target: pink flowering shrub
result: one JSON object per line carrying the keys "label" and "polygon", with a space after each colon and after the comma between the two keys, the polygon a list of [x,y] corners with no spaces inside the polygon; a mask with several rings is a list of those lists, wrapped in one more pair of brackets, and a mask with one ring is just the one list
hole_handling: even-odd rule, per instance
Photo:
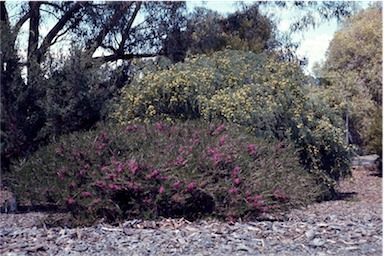
{"label": "pink flowering shrub", "polygon": [[113,222],[128,218],[154,219],[161,216],[194,219],[209,216],[232,220],[254,219],[264,212],[281,210],[314,201],[320,192],[314,177],[307,173],[299,163],[297,154],[293,146],[281,141],[261,141],[233,127],[229,127],[225,124],[215,125],[206,125],[188,122],[183,124],[169,126],[163,123],[122,127],[106,127],[102,130],[71,134],[40,150],[12,172],[14,188],[21,200],[36,205],[53,204],[60,208],[71,212],[79,225],[90,224],[101,218]]}

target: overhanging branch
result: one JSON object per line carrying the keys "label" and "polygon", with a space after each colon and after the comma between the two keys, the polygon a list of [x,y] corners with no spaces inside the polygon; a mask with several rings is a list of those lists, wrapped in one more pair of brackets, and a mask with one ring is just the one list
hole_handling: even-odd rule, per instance
{"label": "overhanging branch", "polygon": [[131,60],[135,58],[143,58],[156,57],[161,56],[160,54],[148,53],[146,54],[115,54],[107,56],[102,56],[94,57],[94,59],[99,60],[100,60],[103,62],[111,62],[119,60]]}
{"label": "overhanging branch", "polygon": [[53,40],[57,35],[63,28],[65,25],[74,15],[77,12],[82,8],[83,8],[84,4],[80,2],[78,2],[72,6],[61,18],[56,24],[50,31],[44,39],[38,51],[37,61],[40,63],[42,59],[42,56],[46,53],[48,49],[51,45]]}

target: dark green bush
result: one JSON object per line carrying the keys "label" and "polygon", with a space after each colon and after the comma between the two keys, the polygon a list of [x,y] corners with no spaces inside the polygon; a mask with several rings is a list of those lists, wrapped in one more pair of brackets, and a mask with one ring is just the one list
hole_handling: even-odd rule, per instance
{"label": "dark green bush", "polygon": [[159,122],[153,125],[130,125],[126,127],[115,127],[91,132],[75,133],[64,137],[58,142],[43,148],[19,166],[14,169],[8,180],[22,202],[34,205],[53,205],[65,210],[71,211],[78,224],[89,224],[100,218],[104,218],[109,221],[116,221],[126,218],[156,218],[160,216],[194,219],[206,216],[212,216],[222,219],[251,219],[266,211],[276,211],[312,202],[317,199],[322,192],[313,175],[308,174],[300,165],[296,150],[289,142],[259,140],[234,127],[196,124],[191,123],[169,126]]}
{"label": "dark green bush", "polygon": [[369,153],[379,154],[377,155],[382,156],[382,108],[380,107],[379,106],[373,115],[371,124],[370,124],[366,140],[367,142],[366,148],[371,152]]}

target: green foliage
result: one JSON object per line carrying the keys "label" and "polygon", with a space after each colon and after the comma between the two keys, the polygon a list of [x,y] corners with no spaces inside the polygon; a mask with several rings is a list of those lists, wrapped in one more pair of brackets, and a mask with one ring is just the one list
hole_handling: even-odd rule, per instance
{"label": "green foliage", "polygon": [[86,130],[94,126],[97,122],[101,120],[106,103],[112,96],[113,92],[116,88],[112,82],[105,79],[108,72],[104,69],[99,68],[99,63],[97,63],[89,56],[85,56],[80,50],[72,49],[70,56],[64,58],[60,61],[56,59],[55,62],[60,62],[60,66],[57,67],[51,66],[49,77],[44,80],[45,86],[45,94],[41,104],[45,114],[45,121],[44,126],[38,135],[44,138],[57,136],[75,131]]}
{"label": "green foliage", "polygon": [[329,74],[342,72],[345,77],[353,76],[356,78],[346,85],[348,90],[353,90],[352,82],[369,92],[370,97],[379,104],[381,104],[382,98],[382,47],[378,47],[382,42],[382,13],[380,4],[378,3],[368,9],[362,11],[346,20],[340,30],[336,33],[334,38],[331,43],[327,53],[328,57],[324,67]]}
{"label": "green foliage", "polygon": [[342,111],[345,113],[348,103],[349,115],[350,131],[353,143],[361,148],[370,148],[369,144],[370,140],[368,135],[370,127],[377,109],[382,103],[382,47],[378,46],[382,44],[382,8],[380,3],[377,3],[366,10],[364,10],[346,20],[341,28],[336,34],[330,45],[327,55],[327,59],[323,66],[317,70],[317,76],[321,77],[325,82],[319,90],[320,94],[331,101],[335,111]]}
{"label": "green foliage", "polygon": [[373,115],[372,122],[370,125],[367,135],[366,141],[368,141],[367,145],[367,149],[371,152],[377,154],[381,157],[382,155],[382,109],[381,107],[377,109]]}
{"label": "green foliage", "polygon": [[184,63],[179,63],[157,71],[151,65],[151,73],[143,69],[141,75],[135,78],[131,84],[122,89],[121,98],[116,104],[116,110],[112,116],[124,125],[139,121],[146,123],[152,120],[181,120],[200,118],[208,122],[212,120],[219,120],[228,121],[244,127],[250,132],[261,138],[291,139],[300,150],[301,159],[309,171],[317,174],[322,183],[331,190],[338,179],[349,173],[349,163],[350,149],[345,145],[343,125],[343,120],[329,108],[325,102],[320,98],[315,101],[310,99],[303,87],[307,82],[298,65],[286,62],[280,62],[270,57],[237,51],[226,50],[221,52],[216,52],[209,57],[202,55],[190,59],[186,59]]}
{"label": "green foliage", "polygon": [[208,9],[199,7],[195,9],[188,19],[188,23],[187,28],[184,34],[184,44],[187,50],[190,55],[203,54],[208,54],[228,48],[236,50],[251,51],[256,53],[260,53],[266,50],[273,48],[275,41],[275,27],[273,22],[266,16],[260,13],[258,6],[254,5],[232,14],[227,17],[222,16],[216,12]]}
{"label": "green foliage", "polygon": [[43,148],[15,169],[10,180],[13,189],[22,201],[30,201],[31,205],[49,204],[58,205],[62,209],[71,211],[78,224],[89,224],[102,217],[110,221],[117,221],[123,218],[156,218],[160,216],[183,217],[190,219],[212,216],[224,219],[251,219],[266,211],[282,210],[314,201],[322,193],[313,176],[309,175],[300,165],[296,150],[290,143],[284,142],[259,140],[236,128],[225,125],[204,125],[190,122],[171,126],[159,122],[151,125],[132,125],[125,127],[107,127],[103,130],[72,134],[64,137],[56,143]]}
{"label": "green foliage", "polygon": [[41,109],[38,105],[38,101],[41,94],[41,87],[38,83],[34,86],[28,87],[23,80],[21,76],[21,71],[19,65],[19,60],[15,46],[14,41],[15,36],[10,29],[9,24],[1,20],[0,26],[1,32],[1,83],[1,140],[1,171],[7,171],[10,163],[10,159],[23,155],[27,152],[33,150],[36,145],[36,138],[38,130],[41,129],[43,117]]}
{"label": "green foliage", "polygon": [[70,56],[65,58],[52,60],[53,64],[46,62],[50,69],[41,69],[39,74],[33,78],[29,77],[28,83],[21,78],[17,57],[10,50],[1,61],[6,64],[6,69],[2,78],[1,116],[2,142],[1,150],[3,171],[7,170],[11,161],[28,155],[35,151],[38,147],[59,136],[73,131],[86,130],[92,127],[102,119],[107,101],[111,99],[115,89],[113,81],[105,79],[106,71],[100,68],[91,57],[85,56],[78,50],[72,50]]}

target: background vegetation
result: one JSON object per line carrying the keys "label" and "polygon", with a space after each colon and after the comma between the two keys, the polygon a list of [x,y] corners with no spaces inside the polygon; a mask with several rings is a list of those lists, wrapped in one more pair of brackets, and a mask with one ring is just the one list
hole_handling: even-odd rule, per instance
{"label": "background vegetation", "polygon": [[[335,195],[336,181],[348,174],[352,147],[346,143],[345,116],[347,105],[350,117],[350,139],[360,152],[381,154],[382,49],[376,46],[382,43],[382,6],[378,4],[358,13],[357,2],[258,2],[241,5],[237,12],[224,16],[202,7],[187,13],[186,2],[34,2],[12,3],[0,2],[1,54],[1,180],[15,192],[20,202],[35,205],[49,205],[72,213],[77,224],[88,224],[103,217],[112,222],[129,217],[154,218],[161,216],[185,216],[191,219],[210,216],[226,219],[251,219],[265,211],[284,210]],[[291,32],[302,31],[323,21],[335,18],[344,23],[332,42],[326,60],[316,71],[320,84],[313,84],[314,79],[303,74],[290,34],[281,34],[276,28],[276,19],[264,10],[290,8],[298,11],[291,25]],[[18,51],[21,45],[27,47],[25,56]],[[29,31],[23,34],[22,26],[29,25]]]}
{"label": "background vegetation", "polygon": [[374,153],[381,155],[382,149],[377,145],[381,145],[382,139],[380,122],[382,114],[382,56],[382,8],[379,3],[345,20],[337,33],[331,43],[327,53],[327,58],[325,62],[317,71],[317,76],[322,79],[317,92],[321,97],[329,99],[335,111],[345,110],[348,105],[349,115],[350,139],[352,143],[356,145],[361,153]]}

